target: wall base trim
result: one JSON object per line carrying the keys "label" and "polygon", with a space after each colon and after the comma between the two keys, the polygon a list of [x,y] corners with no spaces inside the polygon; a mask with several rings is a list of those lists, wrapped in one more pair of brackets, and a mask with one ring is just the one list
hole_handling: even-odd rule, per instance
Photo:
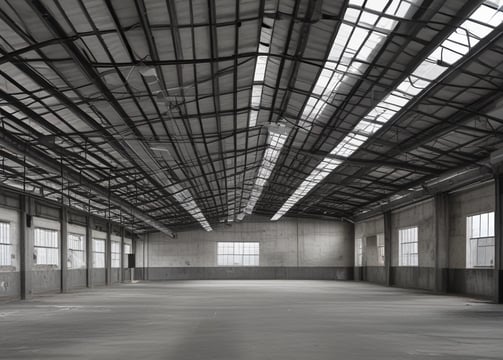
{"label": "wall base trim", "polygon": [[236,280],[243,279],[256,280],[279,279],[306,280],[353,280],[353,267],[156,267],[146,269],[146,280]]}

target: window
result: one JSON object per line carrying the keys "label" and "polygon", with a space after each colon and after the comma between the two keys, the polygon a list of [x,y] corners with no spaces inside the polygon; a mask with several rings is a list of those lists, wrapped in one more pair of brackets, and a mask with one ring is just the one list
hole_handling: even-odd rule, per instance
{"label": "window", "polygon": [[363,242],[362,238],[357,238],[355,241],[355,266],[362,266],[363,264]]}
{"label": "window", "polygon": [[124,246],[124,267],[127,268],[129,267],[128,257],[129,256],[127,255],[132,253],[131,248],[131,244],[125,243]]}
{"label": "window", "polygon": [[58,240],[59,232],[56,230],[41,228],[35,228],[34,233],[34,245],[35,265],[52,265],[59,266],[59,242]]}
{"label": "window", "polygon": [[377,247],[378,265],[380,266],[384,266],[385,262],[385,251],[384,238],[384,234],[382,233],[376,235],[377,239]]}
{"label": "window", "polygon": [[418,227],[411,227],[407,228],[399,229],[399,266],[418,266]]}
{"label": "window", "polygon": [[120,266],[120,242],[118,241],[112,241],[111,244],[111,267],[114,268],[119,268]]}
{"label": "window", "polygon": [[259,266],[259,242],[218,242],[217,250],[218,264],[220,266]]}
{"label": "window", "polygon": [[70,269],[79,269],[86,268],[85,240],[85,236],[81,234],[69,233],[68,236],[68,252],[67,267]]}
{"label": "window", "polygon": [[494,267],[494,262],[495,245],[494,240],[494,212],[490,212],[467,217],[467,267],[471,268],[476,267]]}
{"label": "window", "polygon": [[105,268],[105,240],[101,239],[93,239],[93,268]]}
{"label": "window", "polygon": [[0,266],[10,266],[12,265],[11,261],[12,257],[11,258],[12,245],[10,237],[10,223],[6,222],[0,222]]}

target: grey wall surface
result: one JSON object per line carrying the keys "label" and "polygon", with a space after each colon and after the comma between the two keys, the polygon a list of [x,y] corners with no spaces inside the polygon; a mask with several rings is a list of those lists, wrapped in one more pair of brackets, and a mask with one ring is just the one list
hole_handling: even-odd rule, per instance
{"label": "grey wall surface", "polygon": [[33,270],[31,274],[32,278],[32,288],[33,294],[40,294],[54,292],[59,292],[61,288],[61,271],[53,269],[38,267],[38,270]]}
{"label": "grey wall surface", "polygon": [[106,284],[106,269],[92,269],[92,272],[93,286],[105,286]]}
{"label": "grey wall surface", "polygon": [[454,268],[461,269],[466,267],[466,217],[471,215],[495,211],[495,197],[494,184],[491,183],[464,191],[454,193],[449,195],[450,215],[449,240],[449,268]]}
{"label": "grey wall surface", "polygon": [[449,231],[449,270],[448,283],[449,291],[485,297],[492,297],[494,293],[494,282],[492,269],[466,269],[466,244],[467,234],[466,217],[477,214],[491,212],[495,210],[495,190],[493,182],[469,189],[465,191],[457,192],[450,194],[449,199],[450,224]]}
{"label": "grey wall surface", "polygon": [[[392,212],[391,219],[392,231],[391,235],[392,265],[390,273],[392,285],[407,288],[435,290],[435,223],[434,200],[432,199],[407,206]],[[466,269],[466,217],[475,214],[494,211],[494,183],[487,183],[448,194],[449,231],[448,242],[448,259],[449,267],[446,271],[447,291],[456,293],[485,297],[491,297],[494,290],[493,269]],[[363,267],[355,268],[355,277],[362,280],[383,284],[385,283],[385,274],[383,266],[376,266],[373,236],[384,231],[384,221],[382,216],[355,223],[355,239],[360,238],[364,240],[364,256]],[[398,229],[411,226],[418,226],[419,267],[406,267],[398,266]]]}
{"label": "grey wall surface", "polygon": [[[376,268],[375,270],[379,272],[378,268],[384,267],[384,264],[380,265],[378,261],[377,239],[376,235],[384,233],[384,220],[382,216],[379,216],[363,222],[355,223],[355,239],[362,239],[364,251],[362,265],[368,268]],[[362,275],[365,280],[371,273]]]}
{"label": "grey wall surface", "polygon": [[[63,254],[62,239],[62,214],[61,205],[27,197],[29,206],[26,213],[31,215],[31,227],[26,226],[23,233],[21,218],[22,195],[0,188],[0,220],[10,223],[10,239],[12,243],[10,247],[11,265],[7,266],[0,266],[0,300],[11,299],[18,299],[22,296],[21,267],[21,244],[26,243],[26,276],[27,280],[26,297],[46,293],[56,293],[83,288],[90,286],[101,286],[106,285],[106,269],[87,269],[88,264],[81,268],[74,268],[62,269],[61,260],[69,267],[77,265],[68,260],[68,254]],[[35,227],[52,229],[57,230],[59,235],[59,265],[48,265],[36,264],[37,252],[34,247],[32,239]],[[66,210],[67,216],[67,232],[85,235],[87,231],[86,224],[89,215],[82,212]],[[107,220],[92,216],[95,231],[106,228]],[[112,269],[112,283],[119,282],[120,268]],[[115,223],[113,232],[114,240],[120,239],[121,227]],[[140,244],[140,251],[145,246],[143,241],[137,240]],[[142,254],[139,263],[142,267],[144,262]],[[132,244],[131,238],[126,238],[125,242]],[[125,275],[129,276],[129,271],[125,270]],[[126,231],[126,236],[132,236]],[[24,239],[20,238],[24,232]],[[131,247],[134,253],[135,248]]]}
{"label": "grey wall surface", "polygon": [[397,268],[398,264],[399,238],[398,234],[400,229],[414,226],[418,226],[418,247],[419,253],[418,257],[419,267],[433,267],[435,262],[434,257],[434,207],[433,200],[429,200],[406,207],[392,212],[392,260],[391,265]]}
{"label": "grey wall surface", "polygon": [[68,289],[74,289],[85,288],[87,285],[87,270],[85,269],[69,269],[68,272],[67,283]]}
{"label": "grey wall surface", "polygon": [[227,280],[248,279],[252,280],[265,279],[316,280],[348,280],[353,278],[352,267],[329,267],[325,266],[289,267],[268,266],[250,267],[228,267],[177,267],[147,268],[147,275],[149,280],[189,280],[193,279],[204,280],[208,279],[217,280]]}
{"label": "grey wall surface", "polygon": [[[287,278],[291,276],[298,278],[305,276],[311,278],[331,278],[340,277],[351,278],[354,253],[352,242],[353,234],[353,224],[334,221],[286,218],[273,223],[266,217],[250,217],[245,221],[227,226],[223,225],[215,227],[214,231],[206,232],[199,230],[180,232],[175,240],[160,233],[149,234],[146,250],[147,273],[149,279],[186,278]],[[207,269],[217,267],[217,244],[220,241],[260,242],[260,269],[252,267]],[[312,267],[319,267],[318,273]]]}
{"label": "grey wall surface", "polygon": [[0,272],[0,299],[6,298],[7,299],[15,298],[19,298],[20,290],[20,273],[17,271],[11,271],[7,272]]}

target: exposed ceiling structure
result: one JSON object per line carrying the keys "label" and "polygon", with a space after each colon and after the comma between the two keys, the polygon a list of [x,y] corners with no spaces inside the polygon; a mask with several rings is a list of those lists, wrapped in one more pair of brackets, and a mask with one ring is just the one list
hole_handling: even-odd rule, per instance
{"label": "exposed ceiling structure", "polygon": [[140,232],[155,229],[171,234],[178,229],[200,227],[209,231],[215,223],[239,221],[252,212],[270,216],[274,221],[284,216],[322,216],[351,219],[382,208],[388,202],[430,192],[444,182],[462,184],[488,176],[489,156],[503,146],[503,12],[501,1],[415,0],[176,0],[61,0],[5,1],[0,2],[0,183],[128,224]]}

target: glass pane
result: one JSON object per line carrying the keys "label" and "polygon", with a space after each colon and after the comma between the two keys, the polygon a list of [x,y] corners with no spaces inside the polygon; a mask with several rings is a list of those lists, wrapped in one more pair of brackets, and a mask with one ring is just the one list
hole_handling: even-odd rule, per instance
{"label": "glass pane", "polygon": [[488,212],[488,236],[495,236],[494,229],[494,224],[495,214],[494,212],[490,212],[489,214]]}
{"label": "glass pane", "polygon": [[489,235],[489,214],[487,213],[480,215],[480,237],[485,237]]}

